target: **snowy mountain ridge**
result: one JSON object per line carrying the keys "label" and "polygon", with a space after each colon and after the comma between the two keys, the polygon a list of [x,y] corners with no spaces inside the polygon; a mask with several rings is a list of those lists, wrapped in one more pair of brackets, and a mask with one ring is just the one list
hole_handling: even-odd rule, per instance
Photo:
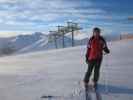
{"label": "snowy mountain ridge", "polygon": [[[0,38],[1,43],[0,44],[0,48],[13,48],[15,52],[15,53],[19,54],[17,53],[24,53],[36,51],[45,50],[53,49],[57,48],[55,46],[55,42],[54,40],[50,41],[49,40],[49,35],[46,35],[42,33],[36,32],[36,33],[24,35],[20,35],[12,37],[6,38]],[[77,36],[77,39],[75,36],[75,45],[82,45],[86,43],[87,39],[88,38],[84,38],[83,35],[79,35],[81,36]],[[65,43],[65,47],[70,47],[71,45],[71,43],[72,41],[70,36],[65,36],[64,39]],[[58,48],[62,48],[62,37],[58,37],[60,38],[57,38],[57,46]]]}
{"label": "snowy mountain ridge", "polygon": [[[4,38],[0,38],[0,55],[4,54],[2,53],[8,54],[13,53],[18,54],[23,53],[27,53],[32,52],[45,50],[56,49],[55,42],[54,40],[50,41],[49,40],[49,35],[46,35],[40,32],[36,32],[36,33],[24,35],[20,35],[12,37]],[[74,39],[75,46],[82,45],[86,45],[88,40],[88,36],[85,34],[77,33],[79,34],[75,34]],[[69,33],[65,35],[64,40],[65,44],[64,45],[65,49],[67,47],[71,47],[72,43],[71,34],[69,34]],[[103,36],[105,37],[107,41],[112,41],[121,39],[120,38],[120,36],[118,35],[107,35]],[[58,37],[56,41],[57,41],[57,48],[63,48],[62,44],[63,40],[62,42],[62,37]]]}

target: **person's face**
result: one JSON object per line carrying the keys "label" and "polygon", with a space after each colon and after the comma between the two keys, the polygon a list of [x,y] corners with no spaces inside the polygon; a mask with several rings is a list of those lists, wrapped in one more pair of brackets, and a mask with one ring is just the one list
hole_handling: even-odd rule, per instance
{"label": "person's face", "polygon": [[98,31],[94,31],[93,34],[95,37],[99,37],[100,36],[100,32]]}

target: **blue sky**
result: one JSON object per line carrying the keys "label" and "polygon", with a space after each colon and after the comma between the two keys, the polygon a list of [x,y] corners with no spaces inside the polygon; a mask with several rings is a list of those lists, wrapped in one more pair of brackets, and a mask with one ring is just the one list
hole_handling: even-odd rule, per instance
{"label": "blue sky", "polygon": [[0,36],[8,36],[25,33],[32,33],[37,31],[41,32],[48,33],[49,30],[55,29],[57,25],[65,25],[65,22],[70,21],[78,22],[81,26],[83,28],[82,32],[87,34],[87,33],[91,32],[92,28],[96,26],[102,28],[104,34],[128,33],[133,33],[133,20],[128,20],[128,17],[133,17],[133,0],[0,0]]}

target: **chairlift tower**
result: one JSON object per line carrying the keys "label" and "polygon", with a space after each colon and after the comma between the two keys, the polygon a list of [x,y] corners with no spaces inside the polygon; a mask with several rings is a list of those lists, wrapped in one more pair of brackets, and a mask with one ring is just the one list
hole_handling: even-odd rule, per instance
{"label": "chairlift tower", "polygon": [[58,35],[56,31],[49,31],[50,33],[50,37],[49,38],[53,40],[54,39],[56,50],[58,48],[57,43],[57,39]]}
{"label": "chairlift tower", "polygon": [[83,29],[79,27],[78,24],[78,23],[71,22],[67,22],[67,26],[70,33],[71,31],[72,37],[72,47],[75,45],[74,40],[74,31],[75,31]]}
{"label": "chairlift tower", "polygon": [[[83,29],[79,27],[78,24],[78,23],[71,22],[67,22],[67,26],[62,26],[58,25],[57,27],[58,27],[57,31],[49,31],[50,33],[50,39],[52,37],[54,37],[55,45],[56,49],[57,47],[57,39],[58,37],[62,37],[62,46],[64,49],[65,45],[65,38],[64,40],[65,34],[69,33],[73,34],[71,35],[72,39],[72,47],[75,45],[74,40],[74,32],[78,30],[79,30]],[[52,38],[52,39],[53,39],[54,38]]]}
{"label": "chairlift tower", "polygon": [[58,24],[57,28],[58,26],[58,34],[61,34],[62,38],[62,43],[63,49],[65,46],[64,36],[65,34],[65,29],[64,31],[65,27],[63,26],[59,26]]}

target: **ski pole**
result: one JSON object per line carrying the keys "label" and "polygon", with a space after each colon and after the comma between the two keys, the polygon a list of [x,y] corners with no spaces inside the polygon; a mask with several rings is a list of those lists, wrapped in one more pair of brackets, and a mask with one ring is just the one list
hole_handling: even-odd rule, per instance
{"label": "ski pole", "polygon": [[105,93],[108,93],[108,72],[107,74],[108,70],[108,55],[106,55],[106,59],[105,66],[106,67],[105,74]]}

